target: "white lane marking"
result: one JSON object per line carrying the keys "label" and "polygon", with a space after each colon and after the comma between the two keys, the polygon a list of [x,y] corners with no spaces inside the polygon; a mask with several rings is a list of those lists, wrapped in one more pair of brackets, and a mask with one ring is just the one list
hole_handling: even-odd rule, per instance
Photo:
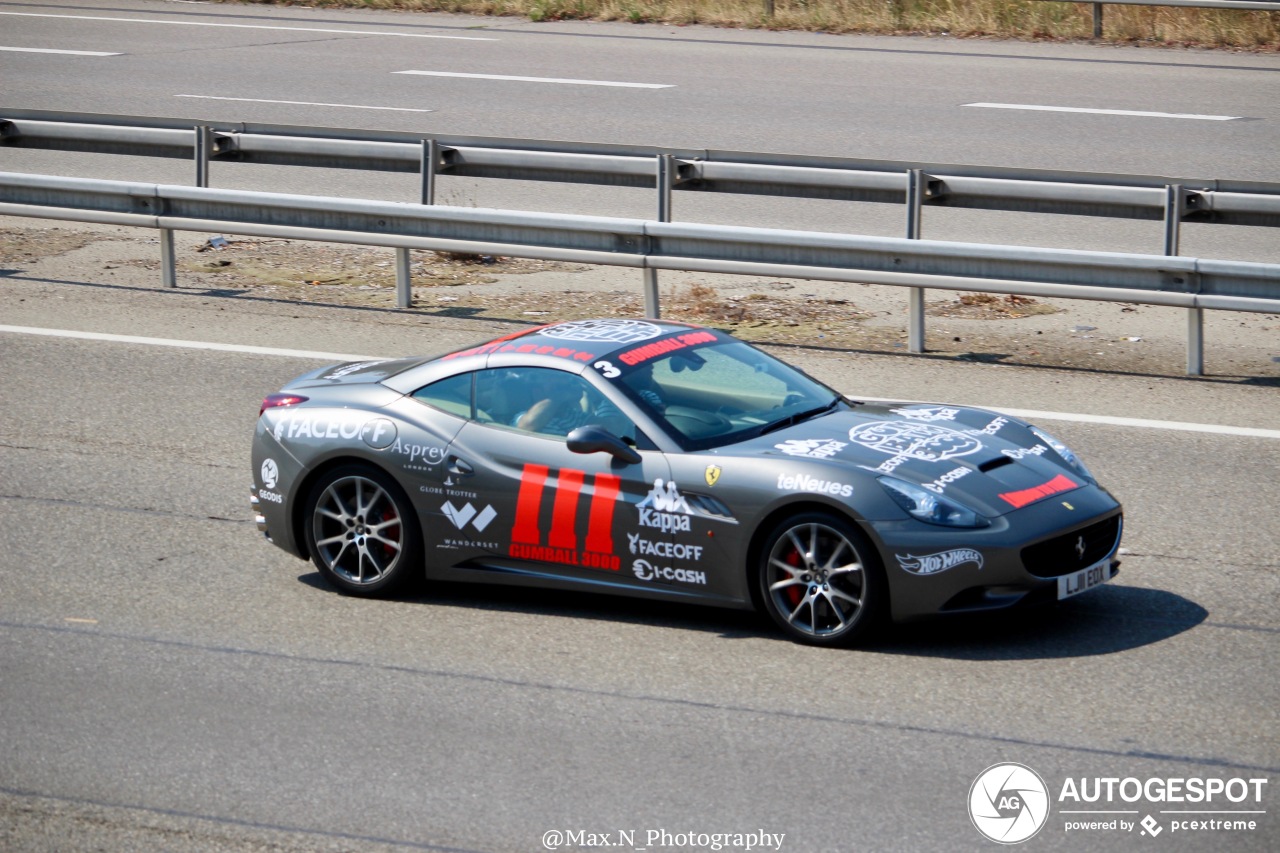
{"label": "white lane marking", "polygon": [[426,113],[436,111],[432,109],[391,107],[329,103],[247,98],[185,94],[178,94],[173,97],[183,98],[262,103],[357,109],[395,111],[402,111]]}
{"label": "white lane marking", "polygon": [[119,56],[124,54],[116,52],[90,51],[80,50],[35,48],[0,46],[0,51],[69,55],[106,57],[109,56]]}
{"label": "white lane marking", "polygon": [[[1275,439],[1280,439],[1280,430],[1249,427],[1243,427],[1112,416],[1030,410],[980,404],[960,404],[952,399],[951,404],[972,406],[1033,421],[1038,420],[1058,420],[1079,423],[1092,423],[1116,426],[1156,429]],[[867,397],[855,394],[847,394],[851,399],[880,403],[937,403],[937,401],[925,401]]]}
{"label": "white lane marking", "polygon": [[553,78],[507,75],[499,75],[455,72],[444,72],[413,70],[408,70],[391,73],[413,75],[458,78],[504,81],[546,83],[613,87],[655,89],[674,88],[674,84],[660,84],[591,80],[563,78]]}
{"label": "white lane marking", "polygon": [[366,35],[414,38],[482,41],[497,41],[500,39],[487,37],[475,37],[383,31],[371,31],[292,26],[242,24],[116,17],[104,16],[50,14],[45,13],[0,12],[0,15],[45,18],[60,18],[82,20],[205,27],[326,33],[348,35]]}
{"label": "white lane marking", "polygon": [[[147,337],[9,325],[0,325],[0,332],[64,338],[171,347],[318,360],[328,362],[381,360],[390,356],[301,350]],[[1280,430],[1178,422],[1110,416],[1026,410],[984,405],[979,407],[1019,417],[1102,424],[1116,426],[1197,432],[1237,436],[1280,439]],[[912,401],[899,398],[877,398],[851,394],[850,398],[871,402],[913,403],[926,401]]]}
{"label": "white lane marking", "polygon": [[1122,116],[1217,121],[1241,120],[1246,117],[1161,112],[1067,107],[1054,106],[995,103],[969,103],[961,106],[984,108],[1018,110],[1062,112]]}
{"label": "white lane marking", "polygon": [[242,345],[100,333],[18,326],[0,325],[0,332],[119,343],[161,346],[192,349],[322,360],[328,362],[378,360],[382,356],[362,355]]}

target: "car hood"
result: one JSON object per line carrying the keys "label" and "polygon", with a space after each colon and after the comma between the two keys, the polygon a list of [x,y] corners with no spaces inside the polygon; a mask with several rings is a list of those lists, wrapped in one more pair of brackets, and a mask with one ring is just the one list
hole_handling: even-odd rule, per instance
{"label": "car hood", "polygon": [[986,516],[995,517],[1045,499],[1087,486],[1091,483],[1029,429],[1024,421],[987,410],[935,404],[888,403],[855,405],[752,440],[741,447],[751,455],[796,460],[798,473],[805,462],[837,468],[847,477],[892,476],[956,500]]}

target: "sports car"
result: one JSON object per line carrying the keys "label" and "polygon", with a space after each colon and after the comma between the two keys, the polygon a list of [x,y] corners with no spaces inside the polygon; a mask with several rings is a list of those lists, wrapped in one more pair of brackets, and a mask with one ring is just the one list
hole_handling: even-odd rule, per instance
{"label": "sports car", "polygon": [[712,328],[654,320],[601,319],[552,323],[442,355],[338,364],[304,374],[264,400],[253,439],[251,500],[259,528],[273,544],[313,564],[339,592],[378,595],[420,578],[599,591],[656,599],[762,610],[795,640],[820,645],[852,644],[887,621],[1063,600],[1109,581],[1117,574],[1123,508],[1068,448],[1051,435],[1016,418],[981,409],[932,403],[876,403],[849,398],[767,353]]}

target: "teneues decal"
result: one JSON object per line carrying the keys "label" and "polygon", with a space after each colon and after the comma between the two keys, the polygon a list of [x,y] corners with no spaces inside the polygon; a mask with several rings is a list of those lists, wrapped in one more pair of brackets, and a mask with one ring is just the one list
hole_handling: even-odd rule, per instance
{"label": "teneues decal", "polygon": [[853,485],[820,479],[807,475],[790,475],[780,474],[777,479],[777,489],[787,491],[799,491],[828,494],[835,496],[848,497],[853,494]]}

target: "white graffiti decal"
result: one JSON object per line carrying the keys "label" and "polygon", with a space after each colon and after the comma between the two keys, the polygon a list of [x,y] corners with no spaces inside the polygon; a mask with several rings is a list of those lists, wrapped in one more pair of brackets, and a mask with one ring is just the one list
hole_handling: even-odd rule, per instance
{"label": "white graffiti decal", "polygon": [[274,489],[278,481],[279,470],[277,464],[274,459],[268,458],[262,463],[261,470],[261,478],[264,487],[268,489]]}
{"label": "white graffiti decal", "polygon": [[807,440],[791,439],[773,446],[787,455],[815,458],[827,458],[835,455],[848,444],[830,439],[813,439]]}
{"label": "white graffiti decal", "polygon": [[960,431],[930,424],[900,421],[863,423],[852,428],[849,433],[850,440],[866,448],[896,457],[911,458],[924,461],[940,461],[974,453],[982,449],[983,444],[975,438]]}
{"label": "white graffiti decal", "polygon": [[1002,454],[1016,460],[1022,459],[1028,456],[1039,456],[1045,453],[1048,448],[1042,444],[1038,444],[1030,448],[1005,449],[1001,451]]}
{"label": "white graffiti decal", "polygon": [[971,563],[981,570],[984,562],[981,553],[973,549],[955,549],[922,556],[894,554],[901,568],[909,573],[919,575],[933,575],[963,565]]}
{"label": "white graffiti decal", "polygon": [[959,409],[940,406],[927,406],[929,407],[905,408],[890,409],[892,412],[908,419],[930,422],[935,421],[953,421],[959,413]]}
{"label": "white graffiti decal", "polygon": [[540,330],[537,334],[556,339],[585,343],[590,342],[608,342],[622,344],[634,343],[650,339],[662,335],[662,329],[654,324],[642,321],[617,319],[588,320],[565,322]]}

